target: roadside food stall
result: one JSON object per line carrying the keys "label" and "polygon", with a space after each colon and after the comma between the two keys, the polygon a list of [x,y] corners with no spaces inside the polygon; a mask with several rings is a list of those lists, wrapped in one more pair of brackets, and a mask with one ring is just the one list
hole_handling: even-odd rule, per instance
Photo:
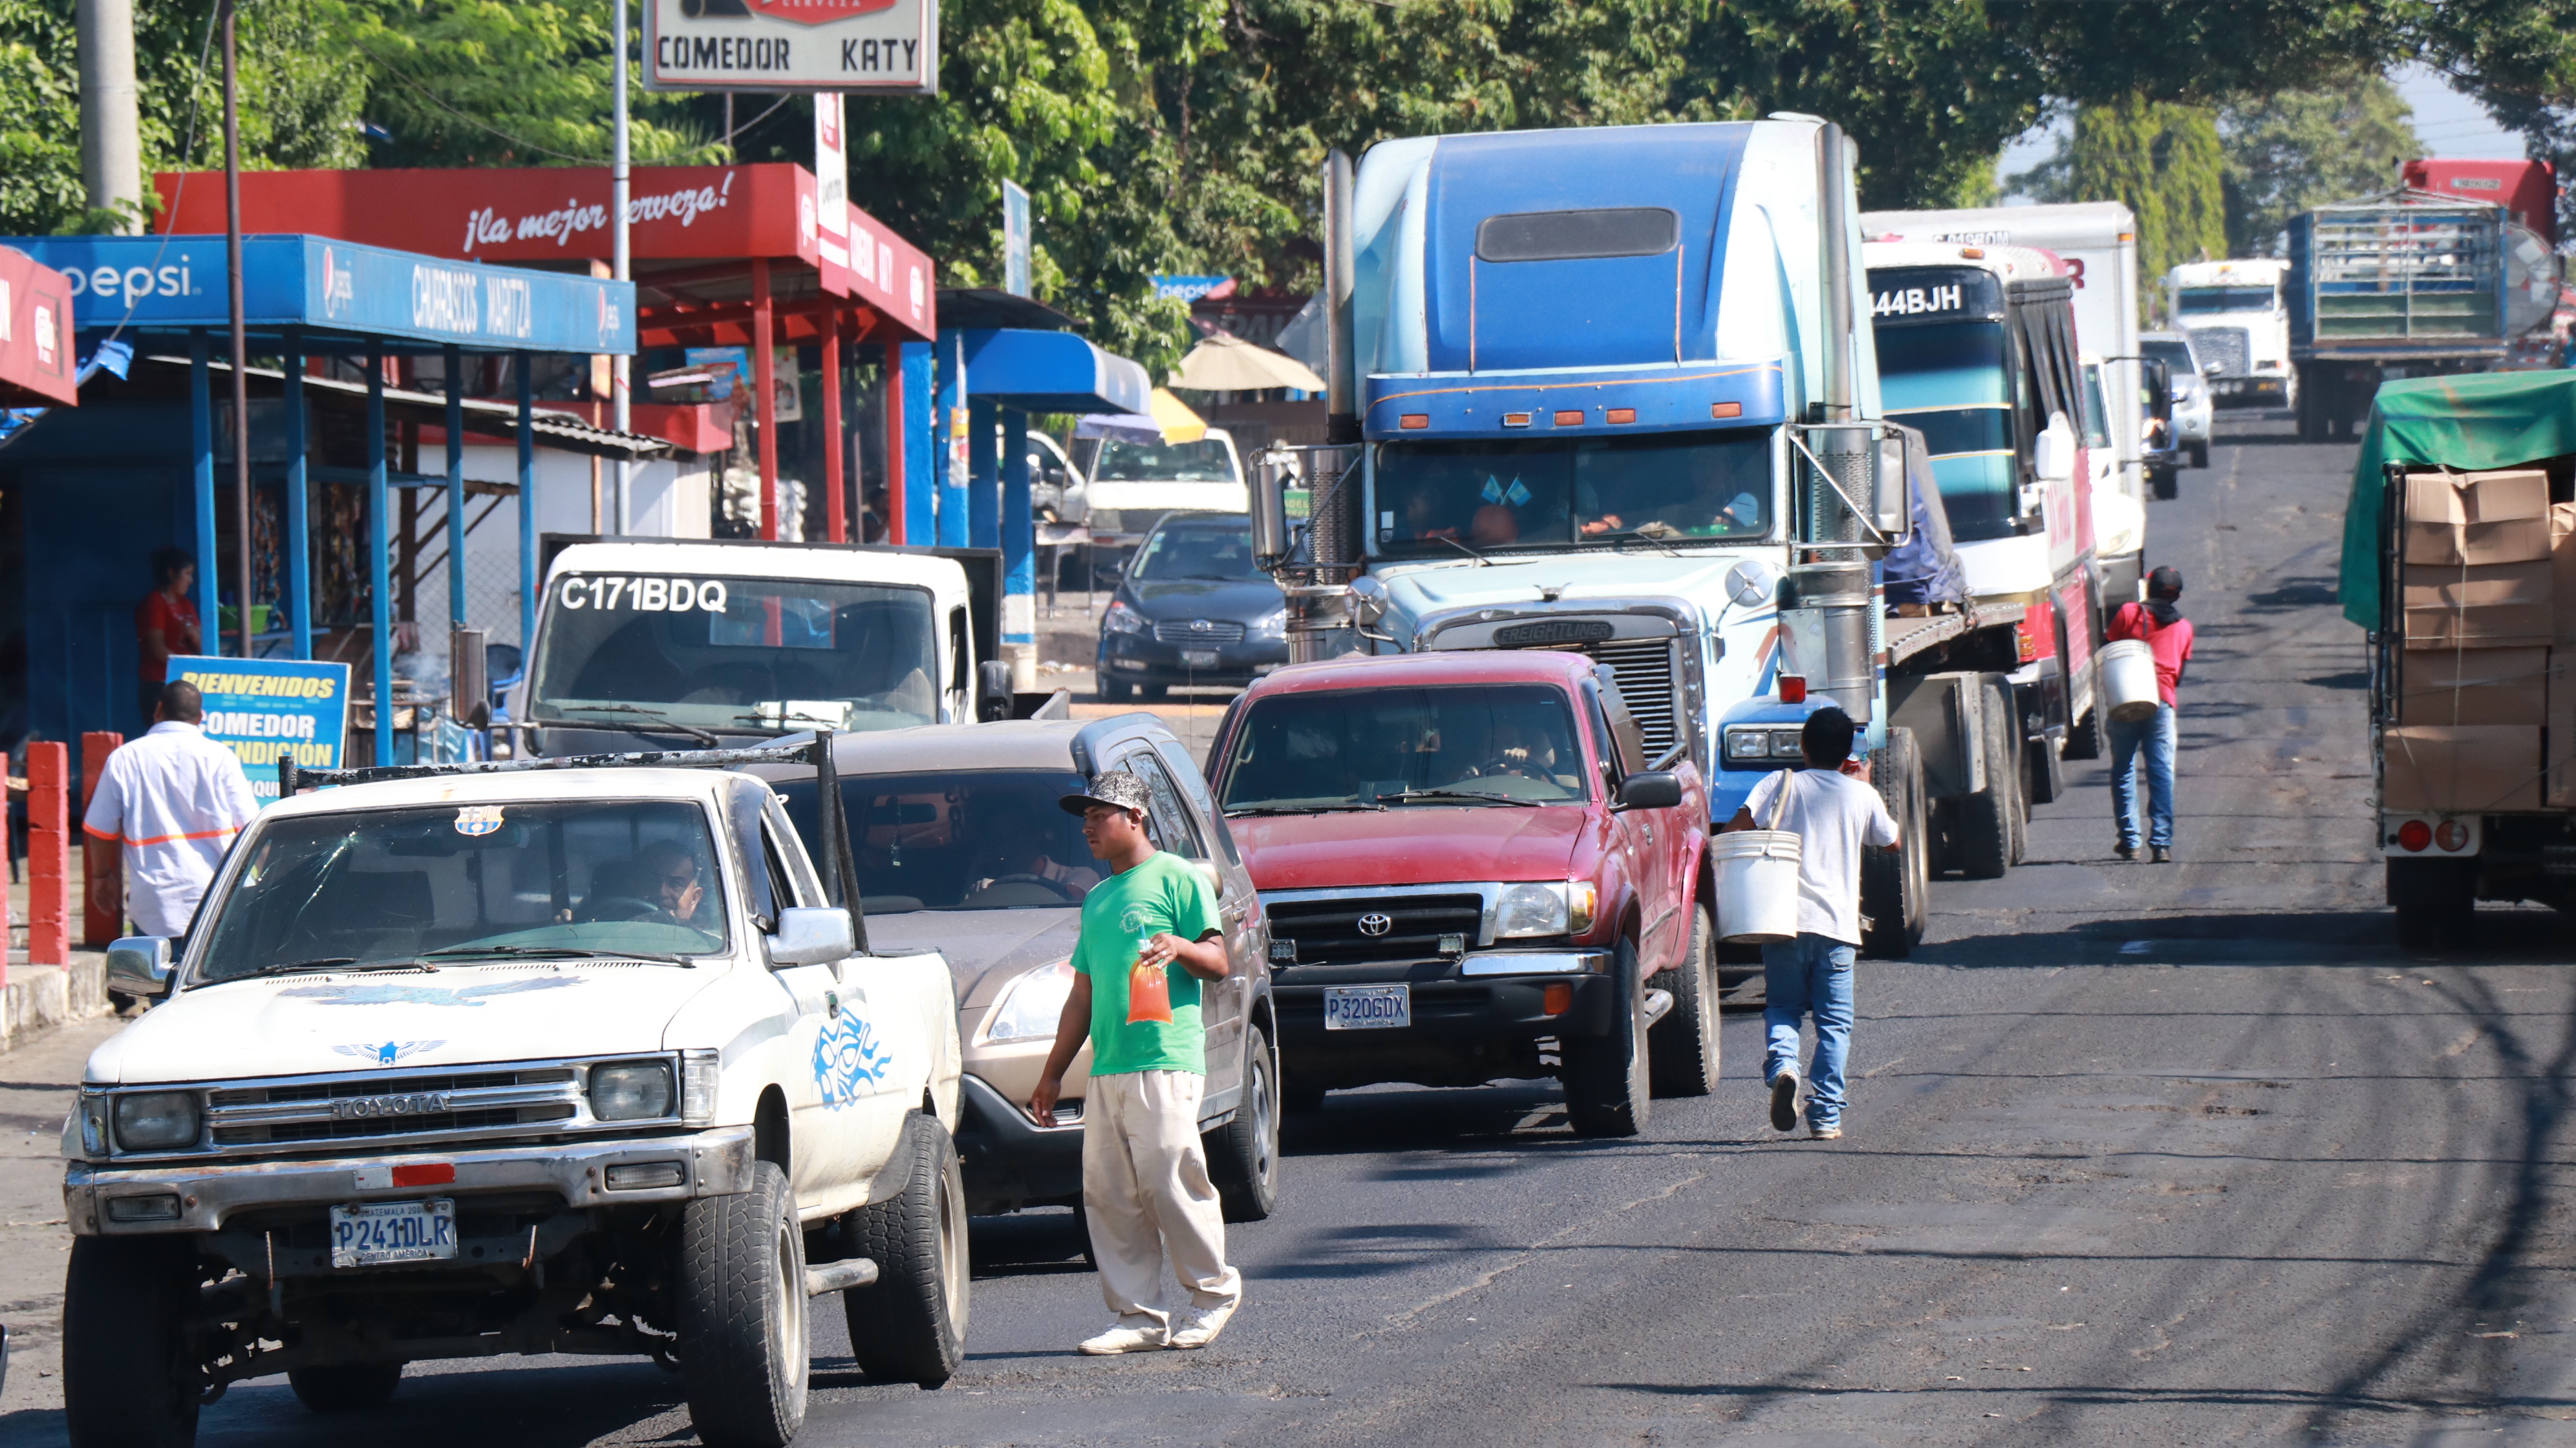
{"label": "roadside food stall", "polygon": [[[844,346],[883,347],[887,416],[903,423],[886,428],[882,477],[927,490],[931,474],[931,343],[936,331],[933,266],[924,253],[854,206],[837,237],[818,225],[819,190],[812,171],[790,163],[634,169],[628,210],[635,301],[627,308],[635,349],[743,346],[752,365],[762,538],[779,538],[778,352],[809,344],[820,351],[820,422],[834,443],[822,449],[827,540],[848,540],[841,375]],[[605,167],[253,171],[240,176],[242,225],[248,230],[288,228],[473,260],[597,270],[612,257],[611,172]],[[220,173],[162,173],[156,179],[170,231],[222,230],[224,194]],[[630,427],[667,436],[649,399],[637,398]],[[907,542],[906,508],[888,507],[886,543]],[[612,417],[604,404],[588,405],[589,420],[605,426]]]}
{"label": "roadside food stall", "polygon": [[[336,484],[351,501],[318,535],[330,543],[364,532],[342,595],[364,610],[358,656],[372,656],[373,700],[394,700],[388,512],[393,488],[433,490],[443,497],[448,538],[466,534],[465,438],[469,430],[516,440],[520,496],[530,496],[539,444],[620,457],[653,456],[663,445],[536,410],[523,365],[515,405],[466,399],[463,357],[632,353],[635,343],[633,288],[584,276],[480,265],[301,234],[243,238],[245,319],[252,355],[282,364],[249,369],[254,487],[275,513],[275,593],[286,615],[267,641],[295,660],[314,658],[314,498]],[[131,727],[133,639],[122,623],[151,576],[147,561],[157,544],[181,539],[196,559],[196,605],[215,651],[220,565],[216,500],[218,438],[229,453],[232,427],[218,427],[214,354],[228,325],[223,235],[33,237],[7,242],[68,278],[72,324],[85,347],[112,338],[133,344],[139,360],[129,379],[93,378],[89,407],[46,415],[0,450],[0,481],[20,509],[12,570],[23,597],[26,722],[53,738]],[[397,472],[389,466],[388,422],[398,410],[435,421],[445,434],[445,472]],[[427,353],[444,356],[445,395],[405,394],[386,385],[387,358]],[[535,509],[519,509],[522,614],[534,599]],[[450,625],[465,627],[462,548],[448,549]],[[309,363],[323,357],[357,365],[359,378],[311,377]],[[374,710],[375,758],[390,754],[393,710]]]}

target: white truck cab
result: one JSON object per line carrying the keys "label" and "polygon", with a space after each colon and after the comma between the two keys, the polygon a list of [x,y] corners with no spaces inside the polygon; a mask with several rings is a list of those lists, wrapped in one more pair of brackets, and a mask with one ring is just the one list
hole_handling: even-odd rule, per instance
{"label": "white truck cab", "polygon": [[564,756],[692,743],[712,747],[819,728],[864,731],[1011,716],[1009,663],[998,658],[998,554],[990,550],[623,538],[563,545],[547,567],[532,663],[509,702],[510,717],[529,728],[537,755]]}
{"label": "white truck cab", "polygon": [[2187,335],[2216,399],[2259,398],[2280,406],[2295,406],[2299,388],[2290,357],[2290,321],[2282,288],[2291,264],[2285,260],[2258,258],[2180,264],[2168,271],[2166,282],[2174,324]]}
{"label": "white truck cab", "polygon": [[[767,784],[720,767],[573,767],[550,760],[304,776],[335,787],[286,796],[250,826],[229,855],[187,940],[123,939],[110,951],[110,977],[155,1007],[92,1054],[62,1144],[73,1249],[66,1296],[65,1389],[73,1445],[190,1442],[199,1406],[233,1382],[280,1372],[317,1412],[385,1402],[409,1361],[522,1353],[635,1354],[681,1372],[696,1429],[710,1444],[783,1444],[804,1416],[809,1296],[842,1291],[858,1359],[872,1371],[935,1385],[955,1371],[967,1314],[964,1196],[950,1131],[958,1121],[961,1053],[951,969],[935,950],[872,954],[857,936],[844,868],[816,868]],[[801,747],[697,755],[717,766],[808,757]]]}

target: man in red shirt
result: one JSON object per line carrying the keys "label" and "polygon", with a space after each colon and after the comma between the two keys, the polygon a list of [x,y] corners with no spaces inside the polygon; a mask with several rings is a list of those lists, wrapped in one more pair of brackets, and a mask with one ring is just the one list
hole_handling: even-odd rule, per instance
{"label": "man in red shirt", "polygon": [[138,698],[144,732],[153,728],[170,657],[197,654],[200,650],[200,620],[191,594],[196,578],[196,562],[186,550],[167,545],[152,554],[155,587],[136,608],[135,623],[138,646]]}
{"label": "man in red shirt", "polygon": [[2108,723],[2114,809],[2118,832],[2115,851],[2123,860],[2136,858],[2139,836],[2133,768],[2143,757],[2147,779],[2148,844],[2154,864],[2171,860],[2177,686],[2192,652],[2193,626],[2177,610],[2184,583],[2177,569],[2158,566],[2148,578],[2148,600],[2123,605],[2107,629],[2109,640],[2137,639],[2147,643],[2154,656],[2161,703],[2154,715],[2131,722],[2112,720]]}

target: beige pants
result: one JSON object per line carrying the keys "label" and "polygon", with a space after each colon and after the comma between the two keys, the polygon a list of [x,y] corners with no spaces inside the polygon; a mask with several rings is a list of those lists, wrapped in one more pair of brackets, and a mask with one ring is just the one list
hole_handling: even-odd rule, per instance
{"label": "beige pants", "polygon": [[1224,1261],[1224,1231],[1219,1194],[1209,1178],[1197,1121],[1206,1079],[1198,1073],[1156,1070],[1094,1077],[1087,1084],[1083,1110],[1083,1197],[1104,1299],[1123,1327],[1166,1327],[1171,1313],[1163,1307],[1166,1256],[1195,1309],[1233,1305],[1241,1295],[1241,1275]]}

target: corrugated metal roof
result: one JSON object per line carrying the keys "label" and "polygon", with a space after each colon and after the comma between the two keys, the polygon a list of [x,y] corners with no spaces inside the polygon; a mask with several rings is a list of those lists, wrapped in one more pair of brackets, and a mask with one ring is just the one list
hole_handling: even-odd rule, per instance
{"label": "corrugated metal roof", "polygon": [[[533,431],[540,445],[588,456],[641,460],[666,456],[675,449],[664,439],[594,426],[575,415],[538,406],[533,413]],[[514,403],[470,398],[461,402],[469,432],[512,440],[517,437],[518,408]],[[442,426],[448,402],[442,395],[389,387],[383,393],[388,418]],[[351,400],[363,408],[368,389],[364,383],[308,376],[302,379],[306,392],[317,404],[347,406]],[[284,374],[276,368],[246,367],[245,380],[283,386]],[[144,358],[145,363],[185,370],[188,358],[159,355]],[[209,370],[220,375],[229,371],[228,362],[211,360]]]}

